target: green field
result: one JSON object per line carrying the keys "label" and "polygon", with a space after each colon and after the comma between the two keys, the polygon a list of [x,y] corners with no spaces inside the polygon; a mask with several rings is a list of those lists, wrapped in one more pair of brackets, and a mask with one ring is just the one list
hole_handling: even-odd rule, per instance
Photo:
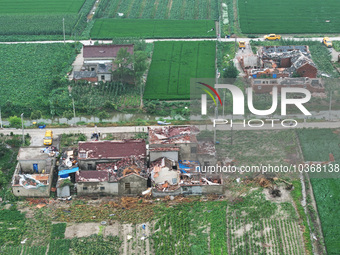
{"label": "green field", "polygon": [[[340,178],[311,178],[313,189],[322,226],[323,233],[327,251],[328,254],[332,255],[336,255],[340,254],[340,239],[338,238],[340,234],[340,224],[339,219],[340,203],[339,205],[340,197]],[[337,165],[340,163],[340,152],[339,148],[340,140],[339,130],[323,129],[310,129],[306,130],[299,130],[298,133],[302,148],[305,160],[308,161],[329,161],[329,153],[333,154]]]}
{"label": "green field", "polygon": [[0,0],[0,27],[1,25],[0,35],[62,35],[63,33],[63,19],[64,17],[65,33],[67,35],[75,34],[80,35],[86,26],[87,24],[87,16],[91,9],[95,1],[96,0],[83,0],[59,1],[51,0],[43,2],[36,0],[22,1],[14,0],[16,1]]}
{"label": "green field", "polygon": [[7,115],[20,115],[21,111],[25,113],[25,116],[29,116],[32,110],[40,110],[46,113],[50,113],[50,97],[51,91],[61,85],[60,81],[67,73],[75,57],[75,51],[74,44],[15,44],[11,45],[0,45],[0,52],[2,63],[2,76],[0,80],[1,93],[0,96],[0,104],[3,114]]}
{"label": "green field", "polygon": [[216,37],[215,31],[207,32],[216,26],[213,20],[149,20],[117,19],[101,19],[96,21],[91,31],[91,39],[109,39],[119,37],[128,38],[126,37],[149,38],[179,38]]}
{"label": "green field", "polygon": [[213,78],[215,74],[215,53],[216,43],[214,42],[202,41],[200,42],[155,42],[154,51],[150,68],[148,75],[144,96],[145,99],[190,99],[190,78]]}
{"label": "green field", "polygon": [[125,18],[130,18],[134,19],[138,18],[147,19],[205,19],[218,20],[219,12],[218,0],[175,0],[123,0],[125,1],[117,0],[102,0],[95,16],[97,18],[113,18],[118,17],[118,13],[123,13]]}
{"label": "green field", "polygon": [[243,0],[238,0],[239,20],[242,32],[251,34],[262,33],[336,33],[340,32],[340,1],[336,0],[321,1],[319,0],[301,0],[297,1],[291,0],[282,1],[262,0],[255,1]]}
{"label": "green field", "polygon": [[45,1],[39,0],[24,0],[26,1],[18,0],[0,0],[0,14],[19,14],[26,13],[35,14],[42,13],[40,14],[63,13],[78,13],[84,2],[84,0],[49,0]]}

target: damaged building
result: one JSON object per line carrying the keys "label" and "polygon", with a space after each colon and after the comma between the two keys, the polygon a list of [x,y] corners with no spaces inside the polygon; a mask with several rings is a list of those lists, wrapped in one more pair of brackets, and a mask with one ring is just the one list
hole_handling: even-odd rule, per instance
{"label": "damaged building", "polygon": [[80,142],[79,147],[78,162],[80,169],[76,174],[77,192],[78,195],[90,195],[94,194],[103,195],[138,195],[147,188],[147,183],[148,177],[146,169],[146,146],[145,141],[141,139],[135,140],[98,141],[88,142]]}
{"label": "damaged building", "polygon": [[316,66],[312,59],[308,46],[304,45],[298,46],[267,46],[261,47],[256,55],[245,56],[238,59],[242,68],[249,78],[250,75],[253,79],[259,78],[277,78],[292,77],[297,75],[301,77],[316,78],[318,71]]}
{"label": "damaged building", "polygon": [[264,93],[271,93],[273,88],[273,87],[277,87],[279,93],[281,92],[281,88],[286,87],[295,87],[308,89],[311,93],[324,93],[325,91],[324,85],[321,78],[313,78],[301,77],[299,78],[289,78],[267,79],[251,79],[251,88],[252,86],[254,92],[259,94]]}
{"label": "damaged building", "polygon": [[44,147],[20,147],[17,158],[18,162],[12,179],[12,190],[14,195],[20,197],[49,197],[53,175],[53,171],[55,163],[55,152],[48,150]]}
{"label": "damaged building", "polygon": [[145,162],[144,158],[139,158],[135,156],[131,156],[112,163],[99,163],[97,166],[97,170],[81,170],[76,173],[77,193],[79,195],[91,195],[95,194],[102,195],[122,195],[126,196],[131,195],[140,195],[147,187],[147,175]]}
{"label": "damaged building", "polygon": [[223,182],[220,174],[204,173],[196,172],[200,162],[191,160],[179,162],[163,157],[151,162],[150,172],[152,183],[152,194],[154,197],[158,197],[182,195],[195,195],[218,194],[223,194]]}
{"label": "damaged building", "polygon": [[78,163],[81,170],[97,170],[97,165],[103,163],[112,163],[128,157],[135,156],[141,159],[146,160],[146,147],[145,140],[141,139],[127,139],[125,140],[99,141],[79,142],[78,149]]}
{"label": "damaged building", "polygon": [[148,127],[149,146],[150,162],[162,156],[178,161],[179,159],[196,160],[197,155],[197,140],[196,135],[199,131],[199,129],[193,126],[166,126],[162,127]]}

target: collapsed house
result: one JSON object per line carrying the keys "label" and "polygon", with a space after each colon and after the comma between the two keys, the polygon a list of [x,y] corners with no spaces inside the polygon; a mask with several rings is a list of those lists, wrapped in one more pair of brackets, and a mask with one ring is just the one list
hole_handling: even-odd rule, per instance
{"label": "collapsed house", "polygon": [[149,147],[150,161],[153,161],[160,157],[166,157],[178,161],[179,159],[196,160],[197,146],[197,140],[196,135],[199,131],[197,127],[191,126],[166,126],[162,127],[148,127]]}
{"label": "collapsed house", "polygon": [[[112,72],[116,70],[117,67],[115,66],[114,61],[117,57],[117,53],[122,49],[126,49],[129,54],[133,55],[134,51],[134,44],[122,45],[113,45],[108,44],[106,45],[93,45],[83,46],[83,65],[80,71],[73,71],[73,80],[86,80],[92,82],[105,81],[112,81]],[[131,65],[131,69],[133,68]]]}
{"label": "collapsed house", "polygon": [[112,163],[99,163],[97,166],[97,170],[81,170],[76,173],[77,193],[79,195],[89,195],[93,194],[106,195],[137,195],[142,193],[147,187],[147,177],[146,166],[144,158],[133,156],[131,156]]}
{"label": "collapsed house", "polygon": [[135,140],[125,140],[103,141],[79,142],[78,164],[80,169],[76,174],[77,192],[78,195],[88,195],[92,194],[107,195],[138,195],[147,188],[146,154],[146,146],[145,141],[141,139]]}
{"label": "collapsed house", "polygon": [[238,59],[243,70],[247,75],[253,78],[275,78],[292,77],[295,75],[302,77],[316,78],[318,70],[311,57],[309,47],[305,45],[299,46],[267,46],[261,47],[256,55],[245,56]]}
{"label": "collapsed house", "polygon": [[281,88],[286,87],[295,87],[308,89],[311,93],[324,93],[325,91],[324,85],[321,79],[319,78],[313,78],[302,77],[298,78],[289,78],[267,79],[251,79],[251,88],[252,86],[254,92],[259,94],[262,93],[271,93],[273,89],[273,87],[277,87],[279,93],[281,92]]}
{"label": "collapsed house", "polygon": [[12,179],[12,190],[14,195],[20,197],[49,197],[53,175],[53,171],[55,163],[55,158],[56,154],[55,152],[44,147],[20,147],[17,158],[18,162]]}
{"label": "collapsed house", "polygon": [[218,194],[223,194],[223,182],[220,174],[205,173],[197,172],[197,168],[199,165],[199,161],[185,161],[177,162],[169,158],[162,157],[152,162],[150,166],[150,171],[151,179],[153,184],[152,193],[153,197],[158,197],[182,195],[195,195]]}

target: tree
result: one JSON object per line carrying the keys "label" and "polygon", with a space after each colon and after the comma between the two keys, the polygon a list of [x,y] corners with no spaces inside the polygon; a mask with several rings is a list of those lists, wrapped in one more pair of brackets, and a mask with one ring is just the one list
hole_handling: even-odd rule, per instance
{"label": "tree", "polygon": [[114,72],[119,78],[120,81],[123,82],[124,78],[131,74],[132,70],[133,59],[131,55],[127,50],[127,48],[121,48],[117,53],[116,59],[114,61],[115,67],[116,65],[116,69]]}
{"label": "tree", "polygon": [[72,111],[70,110],[66,111],[63,112],[63,117],[67,119],[67,120],[71,120],[72,119],[74,115]]}
{"label": "tree", "polygon": [[100,121],[101,122],[103,121],[101,120],[108,118],[109,116],[109,114],[107,112],[103,111],[98,113],[98,117]]}
{"label": "tree", "polygon": [[13,116],[9,118],[10,127],[19,128],[21,128],[22,125],[21,118],[16,116]]}
{"label": "tree", "polygon": [[30,119],[32,120],[36,119],[40,119],[42,115],[41,111],[39,110],[35,110],[37,111],[33,111],[31,114]]}
{"label": "tree", "polygon": [[223,73],[223,78],[237,78],[238,74],[238,70],[237,69],[234,65],[235,64],[232,64],[227,67],[225,69]]}
{"label": "tree", "polygon": [[134,54],[134,71],[135,85],[140,88],[140,97],[141,101],[140,104],[140,108],[144,107],[143,106],[143,96],[145,85],[142,78],[147,68],[147,59],[148,57],[146,52],[140,51],[136,51]]}

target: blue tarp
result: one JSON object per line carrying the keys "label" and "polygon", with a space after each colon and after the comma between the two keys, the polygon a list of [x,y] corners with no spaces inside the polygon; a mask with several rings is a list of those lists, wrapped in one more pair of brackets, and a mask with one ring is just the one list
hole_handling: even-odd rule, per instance
{"label": "blue tarp", "polygon": [[75,167],[71,169],[60,170],[58,173],[59,176],[68,174],[77,172],[79,169],[79,167]]}

